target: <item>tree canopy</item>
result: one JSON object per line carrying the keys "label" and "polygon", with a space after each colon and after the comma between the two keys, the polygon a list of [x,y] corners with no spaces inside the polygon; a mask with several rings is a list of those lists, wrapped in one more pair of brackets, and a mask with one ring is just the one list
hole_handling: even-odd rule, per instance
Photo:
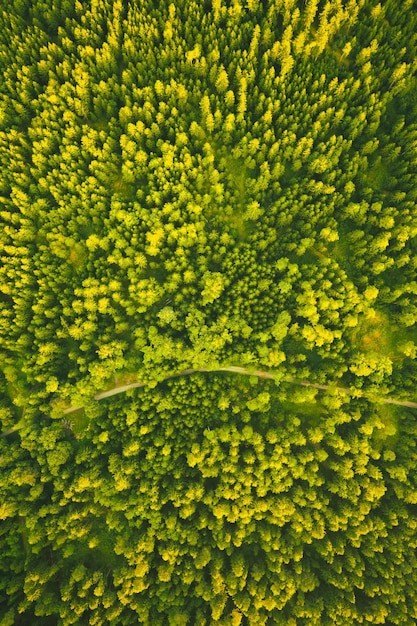
{"label": "tree canopy", "polygon": [[[140,0],[11,0],[0,13],[0,495],[0,626],[92,624],[348,626],[367,623],[409,626],[417,623],[416,401],[417,307],[417,16],[411,0],[305,0]],[[409,407],[382,402],[387,397],[409,402]],[[258,370],[270,372],[270,381],[255,374]],[[125,394],[110,395],[116,387],[126,387]]]}

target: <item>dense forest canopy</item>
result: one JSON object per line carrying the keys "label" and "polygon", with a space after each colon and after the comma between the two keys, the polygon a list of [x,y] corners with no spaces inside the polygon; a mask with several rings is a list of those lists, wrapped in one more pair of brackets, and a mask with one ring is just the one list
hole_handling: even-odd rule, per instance
{"label": "dense forest canopy", "polygon": [[0,424],[0,626],[92,624],[206,626],[350,626],[357,623],[411,626],[417,623],[417,411],[411,404],[417,401],[417,14],[412,0],[183,0],[170,2],[145,0],[10,0],[0,13]]}

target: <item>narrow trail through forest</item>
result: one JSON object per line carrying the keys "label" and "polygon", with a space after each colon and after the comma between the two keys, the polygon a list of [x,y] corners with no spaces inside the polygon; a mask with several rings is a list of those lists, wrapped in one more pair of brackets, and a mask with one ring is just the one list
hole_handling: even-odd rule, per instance
{"label": "narrow trail through forest", "polygon": [[[204,373],[219,372],[223,371],[273,380],[277,380],[277,376],[267,371],[259,370],[249,370],[245,368],[237,366],[229,366],[211,370],[205,369],[186,369],[178,373],[166,377],[161,382],[174,378],[180,377],[196,373]],[[324,390],[330,389],[345,393],[348,395],[354,395],[361,394],[357,397],[367,397],[358,389],[351,389],[344,387],[315,383],[307,380],[301,381],[294,378],[281,379],[281,382]],[[97,393],[93,398],[98,401],[123,393],[131,389],[144,387],[147,384],[143,382],[135,382],[122,385],[119,385],[105,391]],[[417,402],[405,400],[400,400],[392,398],[382,398],[381,403],[408,407],[409,408],[417,409]],[[19,424],[5,432],[0,434],[0,438],[13,433],[25,426],[21,421]],[[63,412],[64,415],[83,409],[84,405],[67,407]]]}
{"label": "narrow trail through forest", "polygon": [[[261,370],[249,370],[245,368],[236,366],[229,366],[211,370],[203,369],[187,369],[175,374],[166,377],[163,381],[178,377],[189,375],[193,373],[205,373],[225,371],[250,376],[254,376],[267,379],[276,380],[277,376],[269,372]],[[333,389],[351,395],[360,393],[361,397],[365,397],[360,390],[330,385],[321,384],[308,381],[300,381],[294,378],[281,379],[282,382],[324,390]],[[124,392],[131,389],[143,387],[147,384],[139,381],[114,387],[108,390],[95,395],[94,399],[98,401]],[[392,404],[417,409],[417,402],[387,398],[383,398],[381,402],[387,404]],[[76,407],[69,407],[63,411],[67,414],[83,408],[81,405]]]}

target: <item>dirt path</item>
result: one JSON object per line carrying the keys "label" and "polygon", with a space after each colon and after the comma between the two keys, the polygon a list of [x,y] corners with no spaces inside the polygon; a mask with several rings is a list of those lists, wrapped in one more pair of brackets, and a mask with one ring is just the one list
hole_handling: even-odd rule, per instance
{"label": "dirt path", "polygon": [[[258,370],[249,370],[245,368],[236,366],[230,366],[219,368],[214,370],[198,369],[187,369],[177,374],[166,377],[164,380],[166,380],[199,372],[215,372],[224,371],[268,379],[275,380],[275,375],[266,371]],[[283,379],[282,382],[324,390],[333,389],[351,395],[357,394],[360,390],[321,384],[308,381],[302,381],[292,378],[290,379]],[[128,390],[145,386],[146,383],[137,382],[118,386],[103,392],[98,393],[94,397],[95,400],[101,400],[124,392]],[[413,408],[417,408],[417,402],[399,400],[391,398],[385,398],[380,401],[386,404],[391,404]],[[83,408],[82,406],[65,408],[64,414],[67,414]]]}
{"label": "dirt path", "polygon": [[[168,376],[163,380],[167,380],[196,373],[205,373],[222,371],[274,380],[276,376],[267,371],[259,370],[249,370],[245,368],[237,366],[228,366],[213,370],[201,369],[187,369],[175,374]],[[354,395],[360,393],[362,397],[367,397],[360,390],[316,383],[309,381],[302,381],[292,378],[282,379],[282,383],[286,383],[324,390],[333,389],[349,395]],[[93,397],[97,401],[123,393],[131,389],[147,386],[144,382],[135,382],[116,386],[108,390],[98,393]],[[399,400],[392,398],[384,398],[380,401],[385,404],[391,404],[410,408],[417,409],[417,402],[405,400]],[[1,434],[0,438],[9,435],[23,427],[24,423],[19,423],[18,425]],[[69,407],[62,412],[66,415],[84,408],[84,405]]]}
{"label": "dirt path", "polygon": [[[282,382],[325,390],[332,389],[351,395],[357,394],[356,393],[361,390],[354,389],[354,390],[348,388],[321,384],[308,381],[302,381],[293,378],[289,379],[283,379]],[[274,379],[276,377],[268,372],[264,371],[249,371],[244,368],[231,366],[231,367],[220,368],[216,371],[228,371],[270,379]],[[404,401],[391,398],[383,398],[382,402],[386,404],[391,404],[409,407],[412,408],[417,408],[417,402],[409,401],[404,400]],[[363,393],[360,397],[366,397]]]}

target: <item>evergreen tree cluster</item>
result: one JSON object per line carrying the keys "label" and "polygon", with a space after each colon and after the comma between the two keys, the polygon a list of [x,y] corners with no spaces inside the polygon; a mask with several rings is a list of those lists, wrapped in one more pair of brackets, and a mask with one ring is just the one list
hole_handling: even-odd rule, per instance
{"label": "evergreen tree cluster", "polygon": [[[0,423],[0,626],[27,624],[298,625],[417,624],[416,409],[386,403],[385,399],[416,401],[417,309],[417,17],[412,0],[199,0],[166,2],[107,0],[12,0],[0,14]],[[145,386],[100,400],[93,396],[134,384]],[[275,382],[240,372],[271,371]]]}

